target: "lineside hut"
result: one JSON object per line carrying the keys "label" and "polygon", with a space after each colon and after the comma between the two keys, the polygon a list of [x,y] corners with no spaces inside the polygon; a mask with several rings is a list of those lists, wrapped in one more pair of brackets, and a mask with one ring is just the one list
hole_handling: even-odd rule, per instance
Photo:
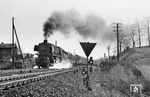
{"label": "lineside hut", "polygon": [[[9,43],[5,43],[4,45],[3,41],[0,45],[0,70],[13,69],[12,61],[13,51],[13,44]],[[15,65],[14,63],[16,69],[22,68],[21,56],[18,54],[18,49],[16,44],[14,44],[14,61]]]}
{"label": "lineside hut", "polygon": [[[11,63],[12,61],[13,45],[13,44],[4,44],[3,41],[0,45],[0,69],[11,69],[12,67]],[[17,46],[14,44],[14,55],[18,54],[17,53]]]}

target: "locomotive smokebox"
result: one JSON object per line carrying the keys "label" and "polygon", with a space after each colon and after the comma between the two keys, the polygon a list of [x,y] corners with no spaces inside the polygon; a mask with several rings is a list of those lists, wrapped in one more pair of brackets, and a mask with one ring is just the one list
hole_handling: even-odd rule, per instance
{"label": "locomotive smokebox", "polygon": [[45,38],[44,43],[47,43],[47,40]]}

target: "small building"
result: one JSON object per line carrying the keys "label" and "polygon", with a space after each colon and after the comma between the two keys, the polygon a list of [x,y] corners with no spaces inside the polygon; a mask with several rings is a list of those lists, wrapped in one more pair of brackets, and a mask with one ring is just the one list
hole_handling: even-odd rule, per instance
{"label": "small building", "polygon": [[[3,41],[0,45],[0,59],[9,58],[7,57],[11,58],[13,54],[13,44],[4,44]],[[17,53],[17,47],[15,43],[14,45],[14,55],[18,54]]]}
{"label": "small building", "polygon": [[[0,69],[6,67],[7,67],[8,63],[10,65],[11,60],[12,62],[13,50],[13,44],[9,43],[6,43],[6,44],[2,42],[0,45]],[[18,51],[17,46],[15,43],[14,46],[14,58],[17,58],[15,56],[16,56]]]}

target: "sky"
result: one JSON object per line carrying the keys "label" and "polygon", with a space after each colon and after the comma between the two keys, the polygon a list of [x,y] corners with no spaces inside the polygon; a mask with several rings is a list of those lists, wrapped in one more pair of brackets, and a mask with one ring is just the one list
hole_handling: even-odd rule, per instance
{"label": "sky", "polygon": [[[83,16],[89,14],[93,14],[104,19],[108,25],[113,23],[116,22],[120,22],[124,24],[132,24],[135,20],[150,16],[150,5],[149,7],[150,1],[148,0],[0,0],[0,42],[9,43],[10,43],[12,39],[11,36],[12,27],[11,22],[12,17],[15,17],[15,25],[22,49],[24,53],[37,53],[33,51],[34,45],[39,43],[43,41],[44,37],[43,36],[43,24],[52,13],[52,12],[56,11],[60,11],[64,12],[73,9]],[[99,41],[95,39],[90,39],[92,38],[85,39],[76,33],[73,32],[68,36],[67,37],[62,34],[58,32],[57,32],[50,36],[48,40],[49,42],[54,44],[57,39],[58,45],[67,51],[72,52],[73,54],[75,49],[75,53],[81,55],[81,56],[85,56],[85,55],[79,43],[80,41],[85,42],[89,41],[90,42],[96,42],[97,44],[93,50],[90,56],[93,56],[93,58],[98,58],[103,57],[104,53],[108,53],[106,48],[108,45],[112,45],[116,42],[113,43],[109,41]],[[111,56],[113,53],[113,46],[111,50]]]}

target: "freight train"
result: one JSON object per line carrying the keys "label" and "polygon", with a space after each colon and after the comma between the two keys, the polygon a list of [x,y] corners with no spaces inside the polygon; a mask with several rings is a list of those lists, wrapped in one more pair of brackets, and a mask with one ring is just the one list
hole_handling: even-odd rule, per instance
{"label": "freight train", "polygon": [[59,61],[60,63],[63,59],[64,60],[70,61],[73,65],[81,63],[85,63],[86,61],[86,59],[78,55],[74,55],[70,53],[65,51],[65,50],[58,46],[54,45],[50,43],[49,44],[47,40],[44,40],[44,42],[40,43],[39,44],[34,46],[34,51],[37,51],[37,56],[38,56],[35,62],[39,69],[40,68],[49,68],[47,67],[53,66],[53,64]]}

